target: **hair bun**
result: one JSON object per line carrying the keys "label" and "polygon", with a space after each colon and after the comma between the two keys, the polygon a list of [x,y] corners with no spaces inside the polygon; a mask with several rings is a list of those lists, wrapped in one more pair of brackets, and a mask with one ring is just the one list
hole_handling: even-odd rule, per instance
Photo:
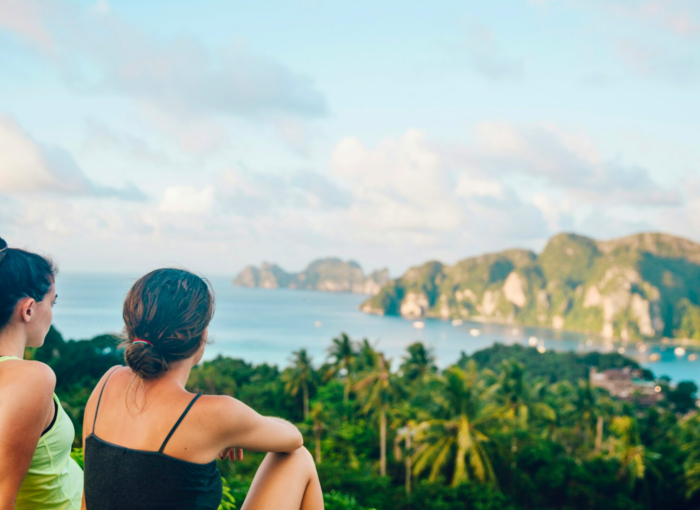
{"label": "hair bun", "polygon": [[144,342],[132,342],[125,348],[125,360],[128,366],[141,378],[147,380],[156,379],[169,369],[167,361],[162,355],[158,349]]}

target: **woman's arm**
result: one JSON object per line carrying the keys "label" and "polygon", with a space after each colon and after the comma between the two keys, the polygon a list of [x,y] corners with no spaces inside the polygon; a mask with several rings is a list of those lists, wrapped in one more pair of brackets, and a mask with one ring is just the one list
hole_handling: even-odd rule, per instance
{"label": "woman's arm", "polygon": [[0,510],[14,509],[18,493],[29,468],[41,434],[51,422],[54,413],[53,394],[56,382],[55,374],[46,364],[33,362],[19,362],[13,367],[6,367],[3,372],[2,383],[2,391],[0,395],[0,443],[0,495]]}
{"label": "woman's arm", "polygon": [[222,397],[207,397],[216,399],[215,409],[217,416],[217,434],[220,440],[222,448],[231,447],[242,448],[250,451],[265,452],[290,453],[303,446],[303,438],[296,426],[280,418],[262,416],[250,407],[239,401],[230,397],[220,396]]}

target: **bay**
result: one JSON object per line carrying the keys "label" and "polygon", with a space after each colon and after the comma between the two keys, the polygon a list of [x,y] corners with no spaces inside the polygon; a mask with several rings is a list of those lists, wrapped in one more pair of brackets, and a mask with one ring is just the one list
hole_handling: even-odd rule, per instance
{"label": "bay", "polygon": [[[230,278],[214,277],[210,280],[216,294],[216,313],[210,328],[211,345],[207,347],[205,359],[210,359],[219,354],[241,358],[254,363],[287,364],[292,352],[306,347],[317,365],[323,361],[332,338],[344,331],[355,340],[365,338],[393,360],[393,367],[398,366],[407,346],[416,341],[422,341],[435,350],[439,365],[444,367],[458,360],[461,352],[471,353],[496,343],[532,345],[544,350],[621,352],[637,360],[658,376],[667,375],[675,381],[690,380],[700,383],[700,345],[682,345],[684,352],[675,351],[680,344],[671,341],[642,344],[634,342],[609,341],[593,335],[544,329],[481,323],[466,321],[459,325],[431,318],[417,322],[397,317],[383,317],[361,313],[357,307],[366,297],[361,295],[280,289],[253,289],[233,287]],[[87,339],[103,333],[120,333],[123,327],[122,316],[123,299],[137,276],[106,274],[60,274],[57,283],[58,301],[54,311],[54,326],[68,339]]]}

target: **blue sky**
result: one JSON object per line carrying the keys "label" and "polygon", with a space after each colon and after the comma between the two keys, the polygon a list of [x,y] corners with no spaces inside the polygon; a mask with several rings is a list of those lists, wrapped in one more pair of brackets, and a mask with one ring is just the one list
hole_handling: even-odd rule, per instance
{"label": "blue sky", "polygon": [[697,142],[700,113],[700,4],[689,0],[523,0],[480,2],[402,2],[266,1],[256,2],[0,0],[0,234],[12,244],[51,253],[65,271],[144,271],[158,265],[179,264],[210,274],[232,274],[246,264],[268,260],[296,270],[315,257],[334,255],[358,260],[367,270],[388,265],[394,275],[429,258],[452,263],[466,256],[516,246],[540,249],[551,235],[567,230],[606,239],[656,229],[700,241],[700,147]]}

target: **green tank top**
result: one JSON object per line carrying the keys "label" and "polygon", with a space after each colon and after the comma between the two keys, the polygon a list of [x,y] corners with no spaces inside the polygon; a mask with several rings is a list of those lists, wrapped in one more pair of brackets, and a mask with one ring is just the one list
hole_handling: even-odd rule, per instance
{"label": "green tank top", "polygon": [[[83,482],[83,473],[79,466],[70,456],[72,445],[75,435],[75,429],[70,419],[61,406],[55,393],[53,397],[57,405],[57,414],[53,426],[40,438],[27,474],[20,488],[16,504],[16,510],[79,510],[82,504]],[[9,357],[0,357],[0,362],[20,358]]]}

